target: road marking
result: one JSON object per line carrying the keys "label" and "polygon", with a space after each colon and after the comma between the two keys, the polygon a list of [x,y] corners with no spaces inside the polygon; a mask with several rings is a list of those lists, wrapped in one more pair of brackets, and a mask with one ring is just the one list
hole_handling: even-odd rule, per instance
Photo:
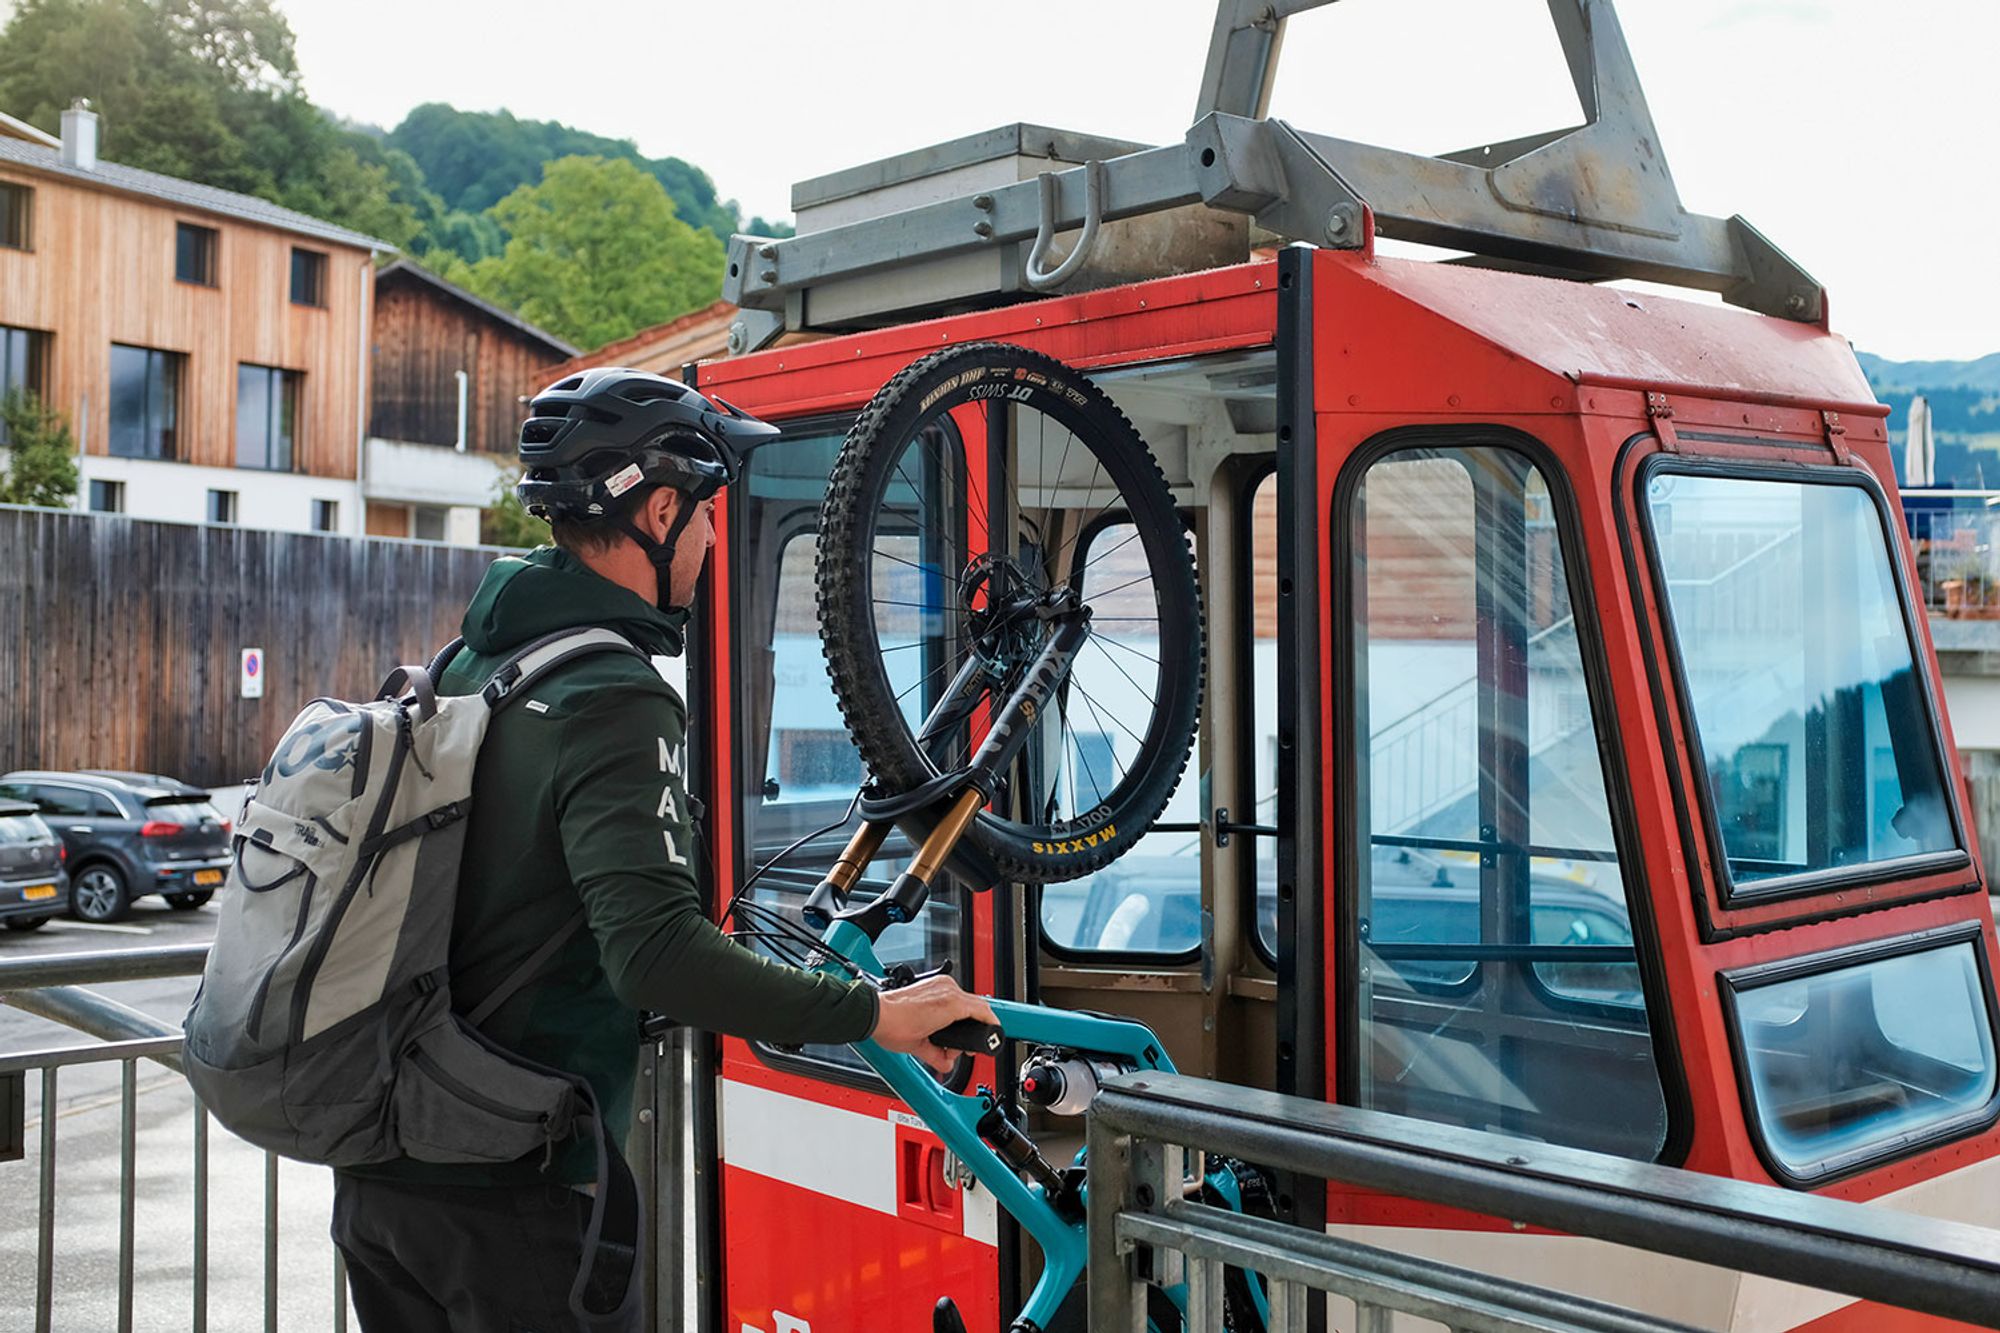
{"label": "road marking", "polygon": [[155,932],[153,927],[81,921],[71,921],[58,924],[58,929],[67,930],[73,929],[79,930],[141,935],[149,935]]}

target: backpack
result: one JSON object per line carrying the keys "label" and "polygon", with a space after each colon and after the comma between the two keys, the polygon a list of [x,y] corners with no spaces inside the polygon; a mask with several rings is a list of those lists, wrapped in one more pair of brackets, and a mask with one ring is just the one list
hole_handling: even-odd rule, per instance
{"label": "backpack", "polygon": [[[548,673],[584,655],[609,652],[646,655],[612,630],[591,629],[547,635],[507,659],[478,694],[439,698],[433,681],[460,645],[449,645],[429,666],[399,666],[369,704],[315,699],[290,724],[247,801],[237,827],[217,934],[185,1023],[184,1070],[200,1101],[226,1128],[259,1147],[309,1162],[344,1168],[404,1158],[443,1163],[507,1162],[537,1151],[547,1160],[557,1142],[588,1127],[597,1137],[598,1181],[584,1266],[570,1297],[580,1317],[586,1285],[603,1299],[597,1241],[638,1246],[636,1191],[604,1129],[588,1081],[514,1056],[481,1034],[478,1025],[542,968],[584,920],[581,908],[469,1014],[454,1013],[448,955],[475,764],[491,718]],[[626,1283],[610,1294],[636,1300],[636,1262]]]}

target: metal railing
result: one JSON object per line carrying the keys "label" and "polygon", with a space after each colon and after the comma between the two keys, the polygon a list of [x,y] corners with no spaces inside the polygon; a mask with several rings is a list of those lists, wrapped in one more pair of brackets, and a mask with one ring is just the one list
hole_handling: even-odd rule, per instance
{"label": "metal railing", "polygon": [[1902,499],[1923,601],[1932,614],[1951,619],[2000,619],[2000,491],[1904,491]]}
{"label": "metal railing", "polygon": [[[119,1092],[116,1328],[122,1333],[132,1330],[138,1293],[135,1280],[136,1202],[142,1176],[138,1147],[140,1062],[150,1060],[179,1073],[181,1029],[83,987],[200,974],[208,946],[198,945],[44,956],[0,961],[0,997],[9,1007],[67,1025],[99,1040],[89,1043],[0,1054],[0,1079],[39,1075],[38,1215],[35,1260],[34,1330],[47,1333],[54,1327],[61,1074],[63,1070],[115,1064],[120,1068]],[[194,1103],[190,1119],[191,1164],[186,1203],[189,1211],[189,1329],[202,1333],[208,1328],[211,1266],[210,1127],[207,1113]],[[263,1327],[270,1333],[280,1330],[279,1158],[263,1154]],[[321,1228],[315,1243],[329,1260],[332,1329],[344,1333],[348,1323],[342,1260]]]}
{"label": "metal railing", "polygon": [[1094,1333],[1144,1333],[1147,1281],[1188,1281],[1188,1333],[1216,1333],[1224,1327],[1225,1274],[1231,1267],[1260,1273],[1267,1281],[1273,1333],[1302,1333],[1315,1291],[1353,1300],[1359,1333],[1386,1333],[1396,1313],[1437,1321],[1457,1333],[1686,1333],[1686,1326],[1645,1313],[1202,1204],[1187,1197],[1183,1164],[1188,1151],[1224,1154],[1315,1181],[1333,1181],[1765,1277],[1944,1318],[2000,1328],[2000,1232],[1746,1182],[1179,1076],[1129,1075],[1108,1083],[1088,1112],[1090,1327]]}
{"label": "metal railing", "polygon": [[[123,1333],[133,1329],[135,1304],[179,1299],[156,1284],[141,1291],[136,1283],[137,1200],[142,1182],[186,1183],[189,1330],[202,1333],[209,1327],[211,1275],[210,1118],[190,1096],[191,1169],[145,1173],[139,1150],[139,1064],[148,1060],[179,1073],[182,1030],[91,990],[89,986],[200,975],[208,950],[207,944],[0,959],[0,1004],[63,1024],[97,1040],[81,1044],[0,1054],[0,1081],[37,1075],[40,1084],[34,1315],[36,1333],[55,1328],[59,1140],[57,1107],[63,1069],[119,1065],[116,1329]],[[686,1327],[689,1175],[688,1128],[689,1049],[685,1030],[676,1028],[638,1046],[637,1122],[627,1144],[653,1249],[644,1267],[647,1332]],[[297,1309],[280,1310],[280,1272],[325,1263],[332,1279],[323,1327],[344,1333],[349,1323],[344,1263],[328,1235],[323,1214],[296,1241],[280,1227],[278,1155],[264,1151],[262,1158],[262,1327],[269,1333],[302,1329]],[[0,1182],[18,1165],[0,1159]],[[229,1316],[219,1322],[239,1328],[247,1321]]]}

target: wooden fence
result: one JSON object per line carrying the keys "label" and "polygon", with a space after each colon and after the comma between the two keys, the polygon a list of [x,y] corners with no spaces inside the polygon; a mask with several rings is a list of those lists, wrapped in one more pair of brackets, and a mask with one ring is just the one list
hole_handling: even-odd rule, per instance
{"label": "wooden fence", "polygon": [[[316,695],[369,698],[395,663],[420,662],[455,633],[462,611],[496,550],[139,521],[118,516],[0,507],[0,772],[20,768],[119,768],[173,775],[202,786],[222,787],[256,775],[297,709]],[[241,652],[260,648],[264,665],[263,698],[241,698]]]}

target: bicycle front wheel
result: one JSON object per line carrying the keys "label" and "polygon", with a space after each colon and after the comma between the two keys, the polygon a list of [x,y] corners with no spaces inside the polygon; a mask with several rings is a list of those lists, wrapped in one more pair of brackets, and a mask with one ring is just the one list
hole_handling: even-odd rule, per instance
{"label": "bicycle front wheel", "polygon": [[[1172,794],[1187,764],[1202,695],[1203,622],[1189,535],[1156,460],[1119,408],[1088,378],[1048,356],[1006,344],[973,344],[924,356],[891,380],[856,420],[836,461],[821,516],[816,582],[824,655],[842,716],[872,774],[893,791],[908,791],[966,764],[978,729],[997,711],[1043,648],[1058,607],[1088,607],[1090,632],[1002,789],[964,838],[994,872],[1019,882],[1054,883],[1099,870],[1144,834]],[[955,683],[978,679],[984,708],[938,716]]]}

